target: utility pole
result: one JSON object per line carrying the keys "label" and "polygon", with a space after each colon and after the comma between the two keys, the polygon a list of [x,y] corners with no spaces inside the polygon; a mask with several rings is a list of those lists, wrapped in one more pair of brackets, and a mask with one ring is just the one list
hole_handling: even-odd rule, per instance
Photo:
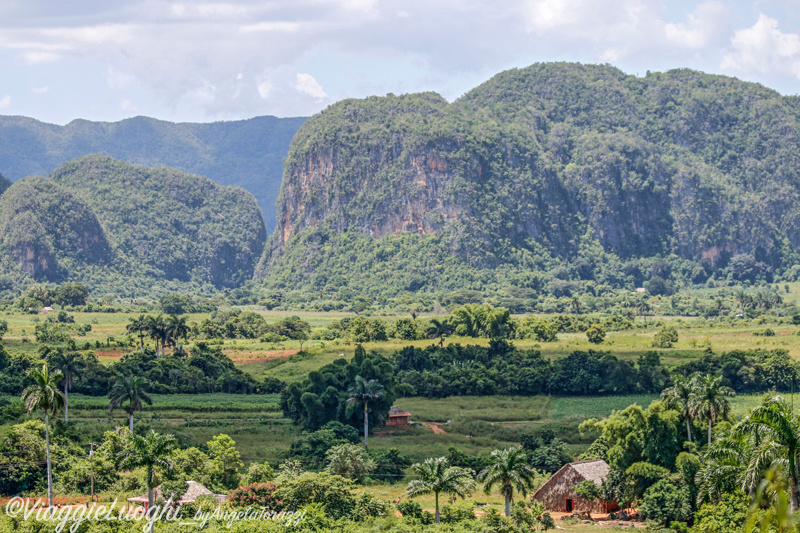
{"label": "utility pole", "polygon": [[90,442],[90,449],[89,453],[90,459],[91,483],[91,501],[93,504],[95,500],[94,489],[94,480],[93,463],[94,447],[98,445],[98,443]]}

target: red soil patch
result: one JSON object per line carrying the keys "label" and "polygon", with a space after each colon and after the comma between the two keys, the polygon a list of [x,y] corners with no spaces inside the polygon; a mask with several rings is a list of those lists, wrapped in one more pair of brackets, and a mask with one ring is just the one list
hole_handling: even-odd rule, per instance
{"label": "red soil patch", "polygon": [[427,427],[432,430],[435,434],[447,434],[444,430],[439,427],[439,424],[429,423],[425,422],[424,421],[423,426]]}

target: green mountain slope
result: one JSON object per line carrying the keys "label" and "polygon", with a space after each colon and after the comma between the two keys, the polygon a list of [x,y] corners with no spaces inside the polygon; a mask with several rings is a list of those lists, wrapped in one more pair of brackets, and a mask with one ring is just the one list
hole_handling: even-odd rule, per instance
{"label": "green mountain slope", "polygon": [[[450,104],[434,93],[341,101],[305,122],[292,142],[279,201],[278,225],[256,272],[268,288],[334,295],[336,286],[367,295],[390,297],[413,289],[426,291],[491,286],[556,293],[564,283],[596,282],[632,288],[649,278],[654,257],[671,257],[675,272],[664,274],[686,284],[726,275],[733,256],[745,256],[765,272],[780,272],[798,261],[800,242],[800,105],[797,97],[784,97],[762,86],[688,70],[678,70],[637,78],[607,66],[553,63],[503,72]],[[362,253],[351,258],[352,242],[361,243]]]}
{"label": "green mountain slope", "polygon": [[90,154],[103,154],[132,163],[153,167],[166,166],[205,176],[221,184],[239,186],[251,192],[256,198],[264,214],[265,220],[271,231],[275,218],[275,204],[281,181],[284,161],[291,139],[305,118],[279,118],[268,116],[239,121],[207,123],[173,123],[145,117],[137,117],[113,123],[76,120],[64,126],[43,123],[26,117],[0,116],[0,171],[13,181],[29,175],[46,175],[59,165],[78,157]]}
{"label": "green mountain slope", "polygon": [[237,286],[250,278],[267,237],[259,208],[251,194],[239,188],[217,185],[209,179],[168,168],[153,169],[130,164],[104,156],[86,156],[62,165],[48,178],[32,177],[17,181],[0,198],[0,231],[3,253],[22,271],[34,279],[51,281],[76,280],[88,282],[93,288],[131,295],[153,294],[170,288],[198,291]]}

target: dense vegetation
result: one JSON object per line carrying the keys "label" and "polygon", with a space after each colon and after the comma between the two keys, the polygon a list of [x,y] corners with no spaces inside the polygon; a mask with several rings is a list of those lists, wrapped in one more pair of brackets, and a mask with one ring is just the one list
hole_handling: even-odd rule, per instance
{"label": "dense vegetation", "polygon": [[19,278],[20,270],[36,280],[78,280],[89,284],[94,291],[113,291],[131,298],[156,294],[172,284],[198,292],[239,285],[250,278],[266,237],[258,206],[250,195],[241,189],[220,186],[207,179],[170,169],[148,169],[100,156],[88,156],[63,165],[47,178],[26,178],[15,183],[0,197],[0,231],[4,255],[21,267],[9,270],[12,282]]}
{"label": "dense vegetation", "polygon": [[[29,118],[16,116],[0,116],[0,171],[13,181],[32,175],[47,175],[55,168],[73,159],[92,154],[102,154],[134,164],[156,167],[166,166],[207,177],[221,184],[241,187],[255,196],[269,231],[274,228],[276,216],[275,204],[283,172],[283,163],[292,137],[305,119],[297,118],[256,117],[248,120],[207,123],[172,123],[145,117],[137,117],[112,123],[75,120],[64,126],[43,123]],[[4,188],[0,179],[0,194]]]}
{"label": "dense vegetation", "polygon": [[707,283],[722,285],[795,278],[800,229],[796,224],[799,117],[795,101],[761,86],[683,69],[636,78],[604,65],[539,64],[501,73],[451,104],[432,93],[341,101],[306,122],[296,134],[289,154],[280,202],[279,224],[257,272],[267,289],[291,293],[298,299],[317,300],[320,293],[330,300],[353,298],[397,298],[409,293],[436,295],[465,286],[489,295],[559,295],[586,292],[590,287],[633,288],[646,286],[652,294],[670,294],[681,287]]}

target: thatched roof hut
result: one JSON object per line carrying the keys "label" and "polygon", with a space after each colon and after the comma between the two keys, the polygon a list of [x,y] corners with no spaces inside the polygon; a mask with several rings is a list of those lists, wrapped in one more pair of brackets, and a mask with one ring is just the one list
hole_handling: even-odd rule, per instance
{"label": "thatched roof hut", "polygon": [[546,510],[556,512],[572,512],[576,511],[600,513],[617,509],[616,503],[601,500],[589,501],[579,497],[575,491],[575,486],[587,480],[600,486],[610,471],[609,465],[601,459],[592,460],[575,462],[567,464],[558,471],[534,494],[533,499],[542,503]]}
{"label": "thatched roof hut", "polygon": [[[187,489],[181,497],[172,503],[178,504],[191,503],[195,502],[198,497],[204,495],[209,495],[215,497],[219,502],[224,502],[227,496],[216,494],[198,482],[192,481],[187,481]],[[129,498],[126,500],[133,503],[142,503],[146,505],[148,501],[147,493],[142,496]],[[164,498],[161,489],[161,484],[153,489],[154,495],[154,502]]]}
{"label": "thatched roof hut", "polygon": [[387,426],[405,426],[409,425],[410,418],[411,414],[408,412],[396,406],[391,406]]}

